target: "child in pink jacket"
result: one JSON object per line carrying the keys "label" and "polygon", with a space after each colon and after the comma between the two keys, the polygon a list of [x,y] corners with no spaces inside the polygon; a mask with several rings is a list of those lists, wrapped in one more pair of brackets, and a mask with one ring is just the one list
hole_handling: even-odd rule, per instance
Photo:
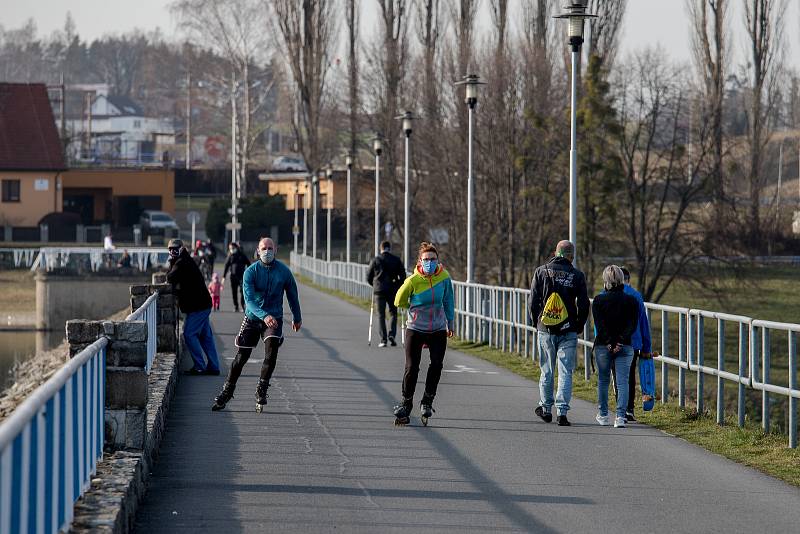
{"label": "child in pink jacket", "polygon": [[220,281],[218,273],[214,273],[212,276],[212,280],[208,286],[208,288],[212,301],[212,309],[219,312],[221,299],[222,285]]}

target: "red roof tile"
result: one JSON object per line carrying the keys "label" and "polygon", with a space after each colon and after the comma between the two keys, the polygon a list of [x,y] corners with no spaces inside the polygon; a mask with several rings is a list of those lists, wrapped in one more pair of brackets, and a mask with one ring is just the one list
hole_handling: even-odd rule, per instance
{"label": "red roof tile", "polygon": [[30,84],[0,83],[0,170],[62,170],[66,168],[63,157],[62,148],[47,92],[45,84]]}

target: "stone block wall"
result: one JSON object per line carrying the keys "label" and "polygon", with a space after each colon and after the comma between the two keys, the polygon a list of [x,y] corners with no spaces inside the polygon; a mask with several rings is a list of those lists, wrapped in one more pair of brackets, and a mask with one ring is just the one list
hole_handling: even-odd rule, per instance
{"label": "stone block wall", "polygon": [[[139,308],[151,295],[157,291],[159,295],[157,304],[158,312],[157,326],[158,352],[165,352],[178,353],[178,340],[177,336],[179,319],[179,313],[176,294],[170,284],[163,283],[155,284],[130,286],[130,293],[131,313]],[[154,279],[159,275],[153,275]]]}
{"label": "stone block wall", "polygon": [[147,420],[148,378],[145,368],[147,357],[146,341],[147,337],[147,324],[142,321],[119,322],[115,321],[100,321],[72,320],[67,322],[66,330],[71,356],[75,355],[100,337],[105,336],[109,340],[106,351],[105,434],[106,447],[114,450],[125,449],[141,450],[144,445]]}

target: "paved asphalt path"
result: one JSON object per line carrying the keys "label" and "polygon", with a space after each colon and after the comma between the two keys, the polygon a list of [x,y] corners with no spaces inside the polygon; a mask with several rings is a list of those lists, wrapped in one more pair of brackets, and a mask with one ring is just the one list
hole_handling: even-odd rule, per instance
{"label": "paved asphalt path", "polygon": [[[621,429],[594,425],[595,408],[589,403],[574,400],[570,428],[541,422],[532,413],[538,393],[534,384],[479,359],[448,351],[434,416],[427,428],[420,426],[416,404],[410,427],[394,428],[391,408],[399,397],[404,358],[402,348],[366,347],[367,312],[308,287],[300,289],[304,320],[302,332],[286,334],[265,413],[255,414],[253,395],[264,351],[256,349],[241,378],[235,398],[224,412],[210,412],[210,404],[224,377],[182,377],[169,417],[167,431],[137,523],[138,533],[398,532],[797,532],[800,527],[800,490],[640,424]],[[218,346],[227,368],[235,352],[233,341],[242,316],[232,313],[229,296],[224,294],[224,311],[212,315]]]}

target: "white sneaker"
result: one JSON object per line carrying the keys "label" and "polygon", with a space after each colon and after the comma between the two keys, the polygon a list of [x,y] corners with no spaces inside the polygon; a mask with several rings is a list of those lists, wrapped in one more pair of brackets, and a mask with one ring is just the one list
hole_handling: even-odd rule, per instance
{"label": "white sneaker", "polygon": [[379,348],[383,348],[387,346],[387,343],[382,341],[378,345]]}
{"label": "white sneaker", "polygon": [[624,417],[617,417],[615,418],[614,427],[617,428],[622,428],[626,427],[626,421]]}
{"label": "white sneaker", "polygon": [[608,415],[604,416],[598,413],[596,416],[596,420],[600,426],[609,426],[609,419]]}

